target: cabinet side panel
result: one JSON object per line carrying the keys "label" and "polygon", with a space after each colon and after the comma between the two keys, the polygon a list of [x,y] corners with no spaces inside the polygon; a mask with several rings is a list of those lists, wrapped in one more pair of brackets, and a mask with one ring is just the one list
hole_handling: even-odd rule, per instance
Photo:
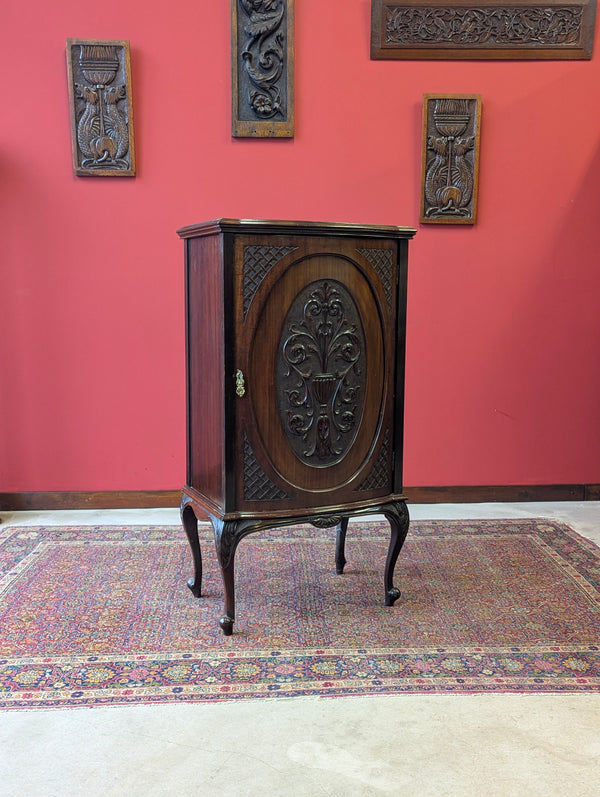
{"label": "cabinet side panel", "polygon": [[210,503],[219,508],[224,507],[224,387],[223,378],[224,370],[223,283],[221,238],[217,235],[187,240],[186,265],[187,411],[188,438],[187,483],[207,498]]}
{"label": "cabinet side panel", "polygon": [[394,493],[401,493],[403,488],[403,463],[404,417],[405,365],[406,333],[408,258],[408,241],[404,240],[399,242],[397,317],[396,318],[396,356],[395,397],[394,416],[395,420],[394,471]]}

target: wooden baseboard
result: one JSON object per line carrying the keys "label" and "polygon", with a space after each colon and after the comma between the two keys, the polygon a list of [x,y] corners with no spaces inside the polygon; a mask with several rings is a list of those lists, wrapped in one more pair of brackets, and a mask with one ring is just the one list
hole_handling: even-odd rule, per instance
{"label": "wooden baseboard", "polygon": [[104,509],[178,507],[181,500],[181,490],[164,491],[96,491],[28,492],[0,493],[0,509],[7,511],[45,510]]}
{"label": "wooden baseboard", "polygon": [[[600,501],[600,484],[586,485],[544,485],[456,486],[405,487],[404,492],[409,503],[417,504],[430,503],[464,503],[521,502]],[[181,498],[181,490],[163,490],[159,491],[100,491],[24,492],[0,493],[0,509],[5,511],[146,508],[179,507]]]}
{"label": "wooden baseboard", "polygon": [[590,501],[600,501],[600,484],[593,485],[585,485],[585,500]]}
{"label": "wooden baseboard", "polygon": [[443,486],[421,487],[406,487],[404,491],[410,503],[482,503],[505,502],[550,502],[573,501],[600,500],[600,491],[596,492],[596,498],[592,497],[595,485],[504,485],[488,486]]}

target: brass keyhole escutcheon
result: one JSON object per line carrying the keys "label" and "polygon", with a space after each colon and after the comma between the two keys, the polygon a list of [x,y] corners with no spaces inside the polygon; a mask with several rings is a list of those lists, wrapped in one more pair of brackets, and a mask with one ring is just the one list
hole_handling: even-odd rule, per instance
{"label": "brass keyhole escutcheon", "polygon": [[245,382],[243,372],[239,369],[238,369],[235,376],[236,384],[236,395],[239,397],[243,397],[245,394]]}

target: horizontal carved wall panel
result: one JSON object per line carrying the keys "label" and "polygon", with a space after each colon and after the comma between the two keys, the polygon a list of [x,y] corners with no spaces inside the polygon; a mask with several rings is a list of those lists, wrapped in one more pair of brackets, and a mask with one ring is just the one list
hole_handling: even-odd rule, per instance
{"label": "horizontal carved wall panel", "polygon": [[596,4],[596,0],[577,0],[566,2],[557,0],[501,3],[496,0],[484,0],[475,4],[452,0],[422,0],[418,2],[395,2],[388,0],[372,0],[371,37],[371,59],[530,59],[588,59],[592,57]]}
{"label": "horizontal carved wall panel", "polygon": [[74,173],[81,176],[135,176],[135,159],[129,41],[67,39],[67,62],[72,134],[72,150]]}
{"label": "horizontal carved wall panel", "polygon": [[237,137],[294,137],[294,0],[231,0],[231,27],[232,107],[232,136]]}

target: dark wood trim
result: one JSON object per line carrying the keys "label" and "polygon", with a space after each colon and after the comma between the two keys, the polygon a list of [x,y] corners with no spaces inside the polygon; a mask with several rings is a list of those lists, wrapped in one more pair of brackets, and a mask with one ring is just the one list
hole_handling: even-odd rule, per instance
{"label": "dark wood trim", "polygon": [[0,508],[5,511],[44,510],[103,509],[179,507],[182,494],[180,490],[163,490],[161,491],[105,491],[75,492],[71,491],[57,492],[24,492],[0,493]]}
{"label": "dark wood trim", "polygon": [[595,484],[593,485],[585,485],[585,501],[600,501],[600,484]]}
{"label": "dark wood trim", "polygon": [[404,487],[404,492],[409,503],[421,504],[428,503],[477,503],[500,502],[533,502],[582,501],[586,500],[586,485],[506,485],[492,486],[473,486]]}
{"label": "dark wood trim", "polygon": [[[600,484],[583,485],[549,485],[449,486],[405,487],[403,491],[408,503],[416,504],[437,503],[542,502],[578,501],[600,501]],[[161,490],[157,491],[114,491],[10,492],[0,493],[0,509],[4,511],[145,508],[170,508],[179,507],[182,495],[181,490]]]}

